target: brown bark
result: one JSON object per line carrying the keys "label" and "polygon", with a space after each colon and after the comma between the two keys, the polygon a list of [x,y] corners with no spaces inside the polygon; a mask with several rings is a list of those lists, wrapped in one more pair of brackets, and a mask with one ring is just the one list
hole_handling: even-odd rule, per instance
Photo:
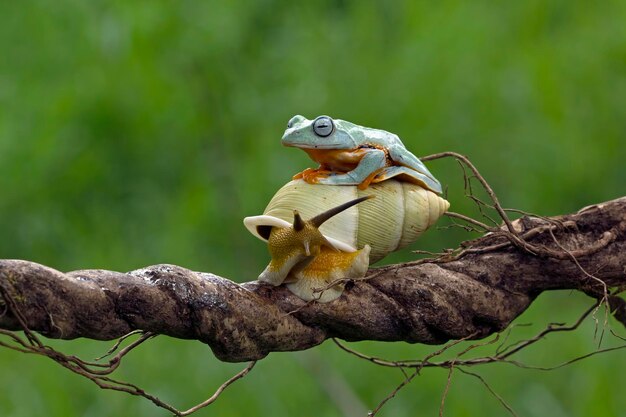
{"label": "brown bark", "polygon": [[[340,299],[327,304],[305,303],[281,286],[276,288],[254,281],[240,285],[209,273],[194,272],[175,265],[157,265],[126,273],[101,270],[86,270],[63,273],[28,261],[0,260],[0,288],[4,297],[9,297],[22,314],[29,328],[52,338],[71,339],[81,337],[104,340],[117,338],[135,329],[187,339],[196,339],[208,344],[219,358],[226,361],[244,361],[262,358],[271,352],[308,349],[331,337],[349,340],[377,340],[435,344],[466,337],[481,338],[505,328],[544,290],[576,289],[598,298],[603,296],[603,282],[609,287],[626,286],[626,196],[619,199],[586,208],[574,214],[548,219],[524,217],[513,224],[533,247],[542,248],[534,255],[510,245],[503,235],[488,235],[472,243],[470,252],[453,261],[399,264],[369,271],[371,278],[350,284]],[[0,329],[21,330],[21,325],[0,297]],[[618,318],[624,316],[623,301],[611,295],[610,300]]]}

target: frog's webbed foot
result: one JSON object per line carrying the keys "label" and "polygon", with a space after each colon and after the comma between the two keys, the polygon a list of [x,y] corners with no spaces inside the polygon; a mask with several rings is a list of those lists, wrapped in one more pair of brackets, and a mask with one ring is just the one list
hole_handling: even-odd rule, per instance
{"label": "frog's webbed foot", "polygon": [[292,179],[302,179],[306,182],[310,184],[316,184],[322,182],[319,180],[323,180],[331,175],[331,171],[325,169],[321,168],[316,169],[308,168],[301,172],[293,176]]}
{"label": "frog's webbed foot", "polygon": [[299,179],[303,179],[306,174],[307,174],[314,169],[308,168],[294,175],[293,175],[292,179],[295,180]]}
{"label": "frog's webbed foot", "polygon": [[358,189],[363,190],[367,189],[369,187],[370,183],[373,183],[383,181],[381,180],[377,181],[377,179],[383,171],[385,169],[381,168],[377,170],[368,175],[359,185],[358,183]]}
{"label": "frog's webbed foot", "polygon": [[399,180],[417,184],[424,188],[432,191],[438,193],[442,192],[441,184],[439,182],[424,174],[408,167],[400,166],[391,166],[378,170],[369,182],[374,183],[378,183],[394,177]]}

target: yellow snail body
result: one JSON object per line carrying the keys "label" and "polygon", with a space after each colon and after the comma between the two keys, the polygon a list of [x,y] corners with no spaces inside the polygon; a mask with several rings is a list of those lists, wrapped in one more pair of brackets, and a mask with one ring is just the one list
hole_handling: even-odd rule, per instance
{"label": "yellow snail body", "polygon": [[[407,246],[448,210],[449,203],[438,195],[415,184],[391,179],[371,185],[364,191],[355,186],[345,186],[309,184],[301,180],[291,181],[280,189],[271,200],[261,216],[246,217],[243,223],[253,235],[269,243],[272,261],[258,279],[278,286],[284,282],[290,290],[304,300],[331,301],[340,296],[343,290],[343,283],[319,292],[334,280],[357,279],[364,277],[368,265],[382,259],[389,253]],[[325,243],[318,245],[314,255],[308,246],[302,250],[302,242],[290,243],[298,254],[284,258],[277,255],[276,244],[271,243],[272,235],[279,236],[279,230],[296,226],[297,220],[294,216],[294,210],[305,219],[311,219],[324,212],[335,210],[318,228]],[[361,204],[354,203],[363,201],[368,196],[375,198]],[[339,211],[338,206],[346,206]]]}

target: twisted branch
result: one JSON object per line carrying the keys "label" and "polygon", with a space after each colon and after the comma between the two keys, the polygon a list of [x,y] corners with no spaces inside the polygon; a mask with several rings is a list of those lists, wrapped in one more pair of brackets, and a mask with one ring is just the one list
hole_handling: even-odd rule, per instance
{"label": "twisted branch", "polygon": [[[143,397],[178,416],[186,416],[214,402],[229,385],[246,375],[257,361],[271,352],[308,349],[331,337],[344,351],[381,366],[397,368],[405,375],[402,383],[378,404],[369,415],[373,416],[424,368],[447,368],[448,375],[439,410],[442,415],[454,369],[479,379],[511,415],[515,413],[481,376],[463,368],[497,362],[541,370],[555,369],[599,353],[626,348],[626,344],[616,347],[600,349],[610,310],[618,321],[626,325],[626,302],[617,296],[626,286],[626,197],[585,208],[574,214],[548,218],[502,207],[490,186],[466,157],[450,151],[421,159],[455,158],[463,170],[465,195],[475,203],[482,217],[494,226],[458,213],[447,213],[454,227],[487,234],[428,259],[371,270],[364,280],[347,283],[343,297],[331,303],[304,302],[282,287],[276,288],[255,281],[240,285],[208,273],[195,272],[173,265],[157,265],[126,273],[101,270],[86,270],[63,273],[35,263],[16,260],[0,260],[0,333],[9,341],[0,340],[0,346],[23,352],[46,356],[101,387]],[[225,361],[252,361],[247,367],[221,385],[210,398],[186,410],[180,410],[132,384],[110,378],[127,353],[159,334],[199,340],[209,345],[217,357]],[[503,330],[544,290],[575,289],[592,296],[596,301],[573,325],[550,325],[533,338],[506,345],[510,329],[492,356],[460,358],[474,348],[495,343]],[[600,325],[595,315],[602,305],[607,307],[597,350],[552,367],[531,367],[510,357],[545,337],[549,333],[575,330],[590,315]],[[361,354],[340,343],[337,338],[350,341],[373,340],[434,344],[455,340],[419,360],[393,361]],[[41,342],[35,331],[52,338],[74,339],[80,336],[100,340],[119,339],[110,351],[93,363],[60,353]],[[451,359],[433,360],[461,342],[495,334],[490,340],[470,345]],[[490,205],[474,195],[471,180],[476,179],[492,201]],[[98,362],[118,350],[123,341],[134,334],[142,335],[122,349],[106,363]],[[505,224],[500,228],[486,210],[494,210]],[[507,217],[508,211],[525,215],[514,222]],[[23,330],[24,338],[12,331]]]}
{"label": "twisted branch", "polygon": [[[480,339],[504,329],[544,290],[576,289],[600,299],[606,287],[626,287],[626,197],[586,208],[577,213],[550,219],[524,217],[510,224],[514,231],[528,239],[525,244],[545,249],[547,253],[569,253],[561,257],[534,256],[505,244],[509,237],[488,235],[473,242],[458,259],[447,262],[427,262],[402,264],[372,270],[368,279],[351,284],[341,298],[329,304],[306,303],[282,287],[275,288],[258,282],[238,284],[212,274],[191,271],[174,265],[157,265],[126,273],[101,270],[87,270],[64,273],[31,262],[15,260],[0,260],[0,286],[4,301],[0,301],[0,328],[7,330],[30,329],[52,338],[70,339],[84,337],[101,340],[116,339],[136,329],[186,339],[196,339],[208,344],[219,359],[232,362],[258,360],[275,351],[290,351],[307,349],[327,339],[401,341],[412,343],[440,344],[452,339]],[[624,302],[611,295],[610,305],[622,318]],[[558,222],[569,227],[551,227]]]}

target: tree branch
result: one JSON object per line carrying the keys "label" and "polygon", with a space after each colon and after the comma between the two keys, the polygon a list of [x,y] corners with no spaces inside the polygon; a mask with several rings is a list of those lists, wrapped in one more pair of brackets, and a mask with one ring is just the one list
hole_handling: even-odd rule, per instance
{"label": "tree branch", "polygon": [[[292,351],[310,348],[331,337],[352,341],[361,340],[402,341],[413,343],[440,344],[452,339],[479,339],[504,329],[544,290],[576,289],[601,300],[606,288],[626,288],[626,196],[619,199],[585,208],[577,213],[553,218],[524,217],[505,226],[502,233],[493,232],[468,244],[455,256],[372,269],[368,278],[348,286],[341,299],[325,304],[304,302],[283,287],[273,287],[254,281],[240,285],[209,273],[194,272],[178,266],[158,265],[126,273],[101,270],[86,270],[63,273],[35,263],[17,260],[0,260],[0,330],[23,330],[24,326],[52,338],[70,339],[84,337],[101,340],[115,339],[137,329],[184,339],[196,339],[208,344],[219,359],[234,362],[260,359],[274,351]],[[611,295],[608,302],[619,320],[626,317],[623,300]],[[531,246],[522,251],[517,240],[511,243],[511,228]]]}

